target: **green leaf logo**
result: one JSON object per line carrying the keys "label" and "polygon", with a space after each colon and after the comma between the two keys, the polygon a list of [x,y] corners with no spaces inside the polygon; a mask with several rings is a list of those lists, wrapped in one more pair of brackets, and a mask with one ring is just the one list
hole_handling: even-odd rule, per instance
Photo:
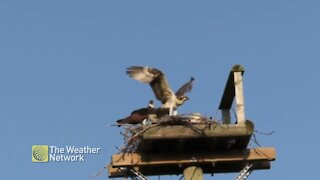
{"label": "green leaf logo", "polygon": [[48,146],[46,145],[33,145],[32,148],[32,162],[48,162]]}

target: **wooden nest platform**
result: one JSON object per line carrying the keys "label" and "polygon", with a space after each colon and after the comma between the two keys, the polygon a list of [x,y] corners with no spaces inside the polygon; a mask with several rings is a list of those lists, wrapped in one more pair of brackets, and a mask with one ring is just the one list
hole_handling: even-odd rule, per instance
{"label": "wooden nest platform", "polygon": [[[166,116],[147,126],[142,125],[132,128],[128,128],[124,135],[126,138],[126,146],[122,148],[120,153],[112,155],[110,163],[106,165],[109,172],[109,178],[118,177],[138,177],[145,180],[144,175],[148,176],[159,175],[176,175],[183,174],[186,180],[203,180],[202,174],[205,173],[213,174],[218,173],[241,172],[237,179],[244,180],[253,170],[266,169],[270,169],[271,163],[276,157],[275,149],[270,147],[265,147],[248,149],[247,147],[254,132],[254,123],[245,119],[242,77],[244,70],[241,65],[236,65],[231,69],[219,108],[222,114],[222,122],[218,124],[218,121],[207,118],[200,115],[192,114],[172,116]],[[236,123],[231,123],[230,111],[233,101],[236,108]]]}
{"label": "wooden nest platform", "polygon": [[218,151],[224,151],[232,149],[235,150],[242,150],[246,148],[249,142],[254,130],[254,124],[250,121],[246,121],[245,125],[229,124],[219,124],[213,121],[206,121],[208,122],[196,124],[186,123],[182,125],[159,125],[152,127],[148,128],[141,136],[141,140],[137,148],[136,152],[143,153],[148,153],[189,152],[198,152],[205,151],[203,152],[211,151],[209,152]]}

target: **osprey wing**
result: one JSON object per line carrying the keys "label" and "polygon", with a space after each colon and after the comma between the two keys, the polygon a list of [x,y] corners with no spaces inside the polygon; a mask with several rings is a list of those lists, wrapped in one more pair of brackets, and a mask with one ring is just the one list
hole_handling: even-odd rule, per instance
{"label": "osprey wing", "polygon": [[137,114],[142,115],[148,115],[150,111],[149,108],[141,108],[136,110],[135,110],[131,112],[131,115]]}
{"label": "osprey wing", "polygon": [[126,73],[132,78],[140,82],[145,83],[149,83],[153,81],[156,78],[162,74],[163,73],[159,70],[155,68],[146,67],[138,66],[130,66],[129,68],[128,66]]}
{"label": "osprey wing", "polygon": [[167,102],[171,95],[172,95],[170,87],[163,73],[159,70],[155,68],[146,67],[138,66],[130,66],[129,68],[128,66],[126,73],[132,78],[140,82],[145,83],[149,83],[157,99],[161,101],[163,103]]}
{"label": "osprey wing", "polygon": [[189,81],[180,87],[179,90],[174,94],[177,96],[182,96],[186,93],[190,92],[192,89],[194,79],[192,76]]}

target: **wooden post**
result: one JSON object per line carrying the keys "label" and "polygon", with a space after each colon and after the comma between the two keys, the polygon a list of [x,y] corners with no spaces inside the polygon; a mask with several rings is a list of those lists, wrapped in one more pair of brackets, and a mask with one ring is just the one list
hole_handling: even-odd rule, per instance
{"label": "wooden post", "polygon": [[230,110],[228,109],[223,109],[221,110],[222,114],[222,118],[223,124],[230,124],[231,123]]}
{"label": "wooden post", "polygon": [[185,168],[183,172],[184,176],[184,179],[187,180],[203,180],[203,172],[201,168],[196,166],[192,166]]}
{"label": "wooden post", "polygon": [[244,72],[244,68],[240,65],[236,65],[232,67],[232,68],[229,75],[224,91],[219,107],[222,113],[222,119],[224,124],[229,124],[231,123],[230,110],[232,106],[232,104],[235,98],[236,107],[236,111],[237,123],[239,125],[244,125],[245,123],[244,105],[243,88],[242,76]]}
{"label": "wooden post", "polygon": [[245,114],[244,103],[243,86],[242,76],[242,72],[234,72],[234,78],[235,90],[236,110],[237,120],[237,124],[242,125],[246,124],[245,123]]}

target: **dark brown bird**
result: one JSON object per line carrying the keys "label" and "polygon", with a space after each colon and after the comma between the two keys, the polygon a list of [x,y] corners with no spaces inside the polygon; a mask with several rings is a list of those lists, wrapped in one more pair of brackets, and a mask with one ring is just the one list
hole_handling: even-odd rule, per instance
{"label": "dark brown bird", "polygon": [[154,106],[152,99],[149,103],[147,108],[143,108],[139,109],[133,111],[130,116],[127,117],[116,121],[117,122],[119,126],[123,124],[139,124],[143,122],[144,120],[149,118],[151,114],[152,116],[153,114],[156,120],[157,120],[161,118],[169,113],[169,109],[167,108],[159,108],[155,109]]}
{"label": "dark brown bird", "polygon": [[147,119],[150,114],[155,114],[155,111],[153,101],[149,101],[148,107],[147,108],[143,108],[135,110],[131,113],[131,115],[123,119],[122,119],[115,121],[119,124],[137,124],[141,123],[144,119]]}

